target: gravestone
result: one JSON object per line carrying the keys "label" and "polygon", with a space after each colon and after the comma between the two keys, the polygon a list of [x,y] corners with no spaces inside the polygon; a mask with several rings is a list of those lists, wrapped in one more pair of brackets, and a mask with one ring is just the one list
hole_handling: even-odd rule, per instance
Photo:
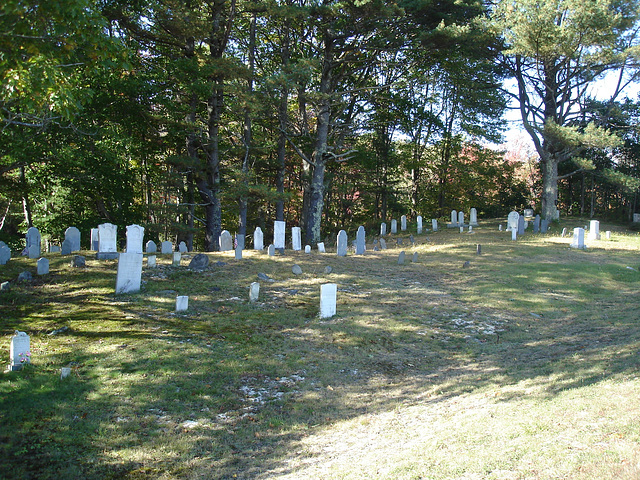
{"label": "gravestone", "polygon": [[333,270],[331,266],[326,266],[324,270],[324,273],[327,274],[331,274]]}
{"label": "gravestone", "polygon": [[600,240],[601,236],[599,228],[599,221],[597,220],[591,220],[590,223],[588,237],[589,240]]}
{"label": "gravestone", "polygon": [[90,231],[90,249],[93,251],[98,251],[99,247],[98,234],[98,228],[92,228]]}
{"label": "gravestone", "polygon": [[149,255],[147,258],[147,267],[151,268],[155,268],[157,264],[156,261],[156,255]]}
{"label": "gravestone", "polygon": [[550,220],[544,219],[541,220],[541,225],[540,229],[541,233],[547,233],[548,229],[549,221]]}
{"label": "gravestone", "polygon": [[310,254],[311,252],[311,246],[309,245],[305,245],[305,249],[304,249],[306,254]]}
{"label": "gravestone", "polygon": [[532,218],[534,215],[534,210],[532,209],[524,209],[523,213],[524,217],[528,218]]}
{"label": "gravestone", "polygon": [[412,258],[412,263],[416,263],[418,259],[418,253],[416,252],[414,252]]}
{"label": "gravestone", "polygon": [[380,228],[380,236],[385,236],[387,232],[387,227],[386,223],[382,222]]}
{"label": "gravestone", "polygon": [[106,223],[98,226],[98,251],[95,258],[102,259],[114,259],[118,258],[117,245],[117,226],[110,223]]}
{"label": "gravestone", "polygon": [[330,318],[336,314],[337,292],[337,284],[322,284],[320,292],[320,318]]}
{"label": "gravestone", "polygon": [[356,249],[355,253],[358,255],[364,255],[366,250],[365,231],[365,230],[364,226],[359,226],[356,236]]}
{"label": "gravestone", "polygon": [[518,219],[517,232],[518,235],[524,235],[525,229],[525,218],[522,214]]}
{"label": "gravestone", "polygon": [[49,260],[46,258],[39,258],[37,262],[37,274],[40,275],[45,275],[49,273]]}
{"label": "gravestone", "polygon": [[57,245],[50,245],[49,249],[49,253],[61,253],[61,247]]}
{"label": "gravestone", "polygon": [[481,244],[477,244],[476,247],[476,253],[477,255],[481,255]]}
{"label": "gravestone", "polygon": [[516,229],[512,229],[511,231],[512,235],[512,241],[513,241],[517,240],[517,227]]}
{"label": "gravestone", "polygon": [[146,253],[157,253],[157,247],[156,243],[152,240],[150,240],[146,243],[145,247]]}
{"label": "gravestone", "polygon": [[477,219],[477,210],[475,207],[470,209],[470,214],[469,225],[472,226],[478,226]]}
{"label": "gravestone", "polygon": [[0,291],[10,291],[10,283],[9,281],[5,281],[0,284]]}
{"label": "gravestone", "polygon": [[533,232],[535,233],[539,233],[540,229],[541,222],[541,218],[539,214],[537,216],[536,214],[533,224]]}
{"label": "gravestone", "polygon": [[264,236],[262,231],[260,227],[256,227],[254,231],[253,241],[254,245],[254,250],[260,250],[260,251],[264,249]]}
{"label": "gravestone", "polygon": [[612,239],[611,238],[611,231],[606,231],[605,233],[607,241],[608,240]]}
{"label": "gravestone", "polygon": [[30,363],[31,354],[30,349],[30,336],[25,332],[21,332],[16,330],[11,339],[10,350],[10,362],[9,369],[13,371],[19,370],[26,364]]}
{"label": "gravestone", "polygon": [[459,232],[462,233],[464,232],[464,226],[460,226],[459,228]]}
{"label": "gravestone", "polygon": [[520,216],[518,212],[514,211],[513,211],[508,214],[506,231],[509,231],[516,230],[517,232],[519,219]]}
{"label": "gravestone", "polygon": [[296,275],[300,275],[303,273],[301,268],[299,265],[295,264],[292,267],[292,273]]}
{"label": "gravestone", "polygon": [[176,306],[175,310],[176,312],[180,312],[187,311],[188,309],[188,303],[189,297],[187,296],[176,296]]}
{"label": "gravestone", "polygon": [[561,237],[565,237],[567,234],[567,229],[568,228],[564,227],[561,233]]}
{"label": "gravestone", "polygon": [[269,256],[275,256],[275,246],[272,244],[270,244],[267,249],[267,252]]}
{"label": "gravestone", "polygon": [[5,265],[11,258],[11,251],[6,244],[2,244],[1,246],[0,244],[0,265]]}
{"label": "gravestone", "polygon": [[172,254],[173,252],[173,246],[172,242],[168,241],[165,241],[161,242],[161,254]]}
{"label": "gravestone", "polygon": [[465,215],[463,211],[459,211],[461,212],[458,212],[458,224],[461,228],[462,227],[466,224],[464,223]]}
{"label": "gravestone", "polygon": [[85,268],[86,266],[86,260],[84,256],[78,255],[74,255],[71,262],[71,267],[74,268]]}
{"label": "gravestone", "polygon": [[585,249],[584,238],[585,231],[583,228],[577,227],[578,228],[574,228],[572,242],[570,246],[572,248]]}
{"label": "gravestone", "polygon": [[469,225],[468,230],[469,233],[472,233],[473,229],[473,226]]}
{"label": "gravestone", "polygon": [[61,255],[70,255],[72,252],[71,242],[69,240],[65,240],[62,242],[61,251]]}
{"label": "gravestone", "polygon": [[437,219],[432,219],[432,228],[433,232],[437,232],[438,230],[438,223]]}
{"label": "gravestone", "polygon": [[319,242],[317,245],[318,252],[321,253],[325,253],[325,246],[323,242]]}
{"label": "gravestone", "polygon": [[125,253],[143,253],[143,249],[144,227],[134,224],[126,227],[126,244]]}
{"label": "gravestone", "polygon": [[405,252],[403,251],[401,251],[398,258],[398,265],[404,265],[405,257]]}
{"label": "gravestone", "polygon": [[235,246],[241,248],[241,250],[244,250],[245,248],[245,237],[247,237],[243,234],[236,234],[236,239]]}
{"label": "gravestone", "polygon": [[33,279],[31,272],[27,271],[22,271],[18,276],[17,281],[20,282],[31,282]]}
{"label": "gravestone", "polygon": [[391,221],[391,231],[390,229],[391,234],[396,234],[397,232],[397,220],[393,219]]}
{"label": "gravestone", "polygon": [[31,227],[27,230],[26,239],[26,248],[29,259],[38,259],[41,255],[41,236],[39,230],[35,227]]}
{"label": "gravestone", "polygon": [[384,238],[380,238],[380,247],[382,250],[386,250],[387,249],[386,240]]}
{"label": "gravestone", "polygon": [[173,252],[172,262],[172,266],[178,266],[178,268],[181,264],[181,261],[182,255],[180,252]]}
{"label": "gravestone", "polygon": [[69,241],[71,245],[71,252],[75,252],[81,250],[81,234],[78,228],[72,226],[67,228],[65,232],[65,240]]}
{"label": "gravestone", "polygon": [[409,238],[410,243],[413,245],[415,245],[415,240],[413,235],[411,234]]}
{"label": "gravestone", "polygon": [[140,290],[142,270],[143,256],[141,253],[121,253],[118,258],[118,262],[115,293],[118,294],[138,292]]}
{"label": "gravestone", "polygon": [[348,242],[347,234],[345,230],[340,230],[337,236],[337,255],[340,256],[347,256]]}
{"label": "gravestone", "polygon": [[502,224],[499,224],[499,231],[502,231],[503,229],[503,228]]}
{"label": "gravestone", "polygon": [[233,250],[233,239],[229,231],[225,230],[223,230],[220,235],[219,239],[220,251],[228,251]]}
{"label": "gravestone", "polygon": [[273,244],[276,249],[284,249],[285,247],[286,226],[286,222],[282,221],[274,221],[274,237]]}
{"label": "gravestone", "polygon": [[633,216],[633,223],[640,223],[640,213],[634,213]]}
{"label": "gravestone", "polygon": [[407,229],[407,219],[406,215],[402,215],[401,218],[401,231],[406,231]]}
{"label": "gravestone", "polygon": [[422,216],[418,215],[416,218],[417,228],[417,235],[422,234],[423,230],[423,220]]}
{"label": "gravestone", "polygon": [[198,253],[191,260],[189,264],[189,268],[193,270],[203,270],[207,268],[209,264],[209,258],[206,254]]}
{"label": "gravestone", "polygon": [[301,228],[299,227],[292,227],[291,231],[292,239],[292,249],[295,251],[299,251],[302,249],[301,238]]}
{"label": "gravestone", "polygon": [[187,253],[188,251],[188,249],[186,244],[183,240],[179,243],[178,250],[181,253]]}
{"label": "gravestone", "polygon": [[260,286],[260,282],[252,282],[249,289],[249,298],[252,303],[257,301],[259,297]]}
{"label": "gravestone", "polygon": [[458,217],[457,212],[456,210],[452,210],[451,213],[450,223],[448,224],[447,225],[448,228],[454,228],[458,227]]}
{"label": "gravestone", "polygon": [[243,256],[242,253],[243,251],[240,245],[238,245],[235,249],[235,259],[238,260],[242,260]]}

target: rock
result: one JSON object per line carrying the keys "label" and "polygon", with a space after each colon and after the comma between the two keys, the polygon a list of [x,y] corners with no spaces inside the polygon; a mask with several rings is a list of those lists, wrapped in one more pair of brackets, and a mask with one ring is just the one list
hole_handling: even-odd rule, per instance
{"label": "rock", "polygon": [[69,328],[68,326],[64,326],[49,333],[48,336],[53,336],[58,334],[63,333],[69,330]]}
{"label": "rock", "polygon": [[75,255],[72,260],[71,265],[72,267],[77,268],[82,268],[86,267],[86,263],[85,258],[84,256],[76,255]]}
{"label": "rock", "polygon": [[193,270],[203,270],[207,268],[209,264],[209,259],[207,255],[200,253],[195,255],[189,264],[189,268]]}
{"label": "rock", "polygon": [[267,275],[263,273],[258,273],[258,279],[261,280],[270,282],[274,282],[274,280]]}
{"label": "rock", "polygon": [[463,265],[463,268],[467,268],[470,267],[470,261],[465,261]]}
{"label": "rock", "polygon": [[293,264],[292,270],[293,274],[297,275],[301,275],[302,274],[302,270],[300,266],[296,264],[294,266]]}
{"label": "rock", "polygon": [[27,271],[22,271],[18,276],[18,282],[31,282],[33,279],[33,277],[31,273]]}
{"label": "rock", "polygon": [[328,274],[332,273],[333,270],[331,266],[326,266],[324,270],[325,275],[326,274]]}
{"label": "rock", "polygon": [[226,262],[218,261],[213,265],[217,267],[222,267],[228,264]]}

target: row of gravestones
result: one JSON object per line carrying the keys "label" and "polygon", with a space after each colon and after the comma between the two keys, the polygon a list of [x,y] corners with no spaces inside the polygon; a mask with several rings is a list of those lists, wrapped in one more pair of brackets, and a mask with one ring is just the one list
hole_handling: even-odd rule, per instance
{"label": "row of gravestones", "polygon": [[467,225],[465,222],[465,213],[461,211],[451,210],[451,221],[447,225],[448,228],[455,228],[469,226],[473,227],[478,225],[477,212],[476,208],[470,208],[469,222]]}

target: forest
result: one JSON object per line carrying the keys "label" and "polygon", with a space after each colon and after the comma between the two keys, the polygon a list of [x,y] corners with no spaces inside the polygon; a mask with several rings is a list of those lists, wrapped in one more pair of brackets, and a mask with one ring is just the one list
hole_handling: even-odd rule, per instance
{"label": "forest", "polygon": [[[445,219],[451,210],[477,209],[480,218],[504,216],[510,211],[532,208],[551,221],[560,213],[628,222],[640,207],[640,100],[636,93],[640,74],[640,3],[630,0],[500,0],[491,3],[472,0],[67,0],[5,0],[0,12],[0,239],[17,248],[29,226],[36,226],[49,240],[60,240],[69,225],[86,232],[102,223],[144,225],[148,239],[185,241],[192,250],[217,251],[221,230],[247,235],[257,226],[270,233],[274,219],[302,228],[305,243],[312,245],[334,236],[339,229],[353,230],[403,216]],[[514,111],[527,141],[503,144]],[[596,95],[596,86],[605,84],[607,93]]]}

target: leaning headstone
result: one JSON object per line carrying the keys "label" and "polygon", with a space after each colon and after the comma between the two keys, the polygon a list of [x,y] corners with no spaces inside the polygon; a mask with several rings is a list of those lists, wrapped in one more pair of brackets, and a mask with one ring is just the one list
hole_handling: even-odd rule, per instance
{"label": "leaning headstone", "polygon": [[67,241],[69,240],[65,240],[62,242],[61,251],[61,255],[70,255],[72,252],[71,242]]}
{"label": "leaning headstone", "polygon": [[143,253],[144,227],[134,224],[126,227],[126,253]]}
{"label": "leaning headstone", "polygon": [[268,255],[271,256],[275,256],[275,246],[272,244],[270,244],[267,249]]}
{"label": "leaning headstone", "polygon": [[464,223],[465,215],[463,211],[459,211],[461,212],[458,212],[458,224],[461,228],[462,227],[466,224]]}
{"label": "leaning headstone", "polygon": [[323,242],[319,242],[317,245],[318,252],[321,253],[325,253],[325,246]]}
{"label": "leaning headstone", "polygon": [[358,255],[364,255],[366,249],[365,234],[365,230],[364,226],[359,226],[356,236],[356,249],[355,253]]}
{"label": "leaning headstone", "polygon": [[407,229],[407,219],[406,215],[402,215],[401,218],[401,231],[406,231]]}
{"label": "leaning headstone", "polygon": [[223,230],[220,235],[219,239],[220,251],[228,251],[233,250],[233,240],[231,235],[229,231],[225,230]]}
{"label": "leaning headstone", "polygon": [[525,229],[525,217],[522,215],[518,217],[518,221],[517,230],[518,235],[524,235]]}
{"label": "leaning headstone", "polygon": [[403,251],[401,251],[398,258],[398,265],[404,265],[405,257],[405,252]]}
{"label": "leaning headstone", "polygon": [[30,336],[25,332],[21,332],[16,330],[11,339],[10,350],[10,362],[9,369],[13,371],[19,370],[26,364],[30,363],[31,354],[30,349]]}
{"label": "leaning headstone", "polygon": [[253,240],[254,246],[254,250],[263,250],[264,248],[264,236],[262,231],[260,227],[256,227],[254,231]]}
{"label": "leaning headstone", "polygon": [[171,241],[164,241],[162,242],[161,243],[161,254],[172,254],[173,252],[173,245]]}
{"label": "leaning headstone", "polygon": [[292,267],[292,273],[296,275],[300,275],[303,273],[301,268],[299,265],[295,264]]}
{"label": "leaning headstone", "polygon": [[291,231],[292,239],[292,248],[294,251],[298,251],[302,250],[301,237],[301,228],[299,227],[292,227]]}
{"label": "leaning headstone", "polygon": [[71,267],[74,268],[85,268],[86,266],[86,260],[84,256],[78,255],[74,255],[71,262]]}
{"label": "leaning headstone", "polygon": [[178,250],[181,253],[187,253],[188,251],[188,249],[186,244],[183,240],[179,243]]}
{"label": "leaning headstone", "polygon": [[198,253],[191,260],[189,264],[189,268],[193,270],[203,270],[207,268],[209,264],[209,258],[206,254]]}
{"label": "leaning headstone", "polygon": [[433,232],[439,231],[438,230],[438,223],[437,219],[432,219],[432,228]]}
{"label": "leaning headstone", "polygon": [[478,226],[477,215],[477,209],[474,207],[470,209],[470,214],[469,225],[472,226]]}
{"label": "leaning headstone", "polygon": [[320,318],[330,318],[336,314],[337,292],[337,284],[321,284],[320,299]]}
{"label": "leaning headstone", "polygon": [[348,242],[347,234],[345,230],[340,230],[337,236],[337,255],[340,256],[346,256],[347,254]]}
{"label": "leaning headstone", "polygon": [[151,268],[155,268],[157,264],[156,261],[156,255],[151,255],[147,256],[147,267]]}
{"label": "leaning headstone", "polygon": [[157,253],[157,246],[155,242],[152,240],[148,240],[150,241],[146,242],[145,249],[146,253]]}
{"label": "leaning headstone", "polygon": [[98,228],[93,228],[90,230],[90,234],[91,250],[94,251],[98,251],[99,247],[98,234]]}
{"label": "leaning headstone", "polygon": [[115,293],[118,294],[138,292],[140,290],[142,270],[143,256],[141,253],[121,253],[118,258],[118,262]]}
{"label": "leaning headstone", "polygon": [[387,232],[387,227],[386,223],[382,222],[380,228],[380,236],[385,236]]}
{"label": "leaning headstone", "polygon": [[67,228],[65,232],[65,240],[68,240],[71,244],[71,251],[73,252],[81,250],[81,234],[78,228],[72,226]]}
{"label": "leaning headstone", "polygon": [[37,274],[40,275],[45,275],[49,273],[49,261],[48,259],[43,257],[43,258],[38,259],[37,264]]}
{"label": "leaning headstone", "polygon": [[458,217],[457,212],[456,210],[452,210],[451,213],[451,220],[449,224],[447,224],[447,227],[450,228],[454,228],[458,227]]}
{"label": "leaning headstone", "polygon": [[533,231],[534,233],[538,233],[540,232],[541,218],[539,214],[537,216],[536,214],[533,224]]}
{"label": "leaning headstone", "polygon": [[252,303],[257,301],[259,297],[260,286],[260,282],[252,282],[250,286],[249,293],[249,298]]}
{"label": "leaning headstone", "polygon": [[578,228],[574,228],[572,242],[570,246],[573,248],[584,249],[585,247],[584,241],[585,231],[583,228],[577,227]]}
{"label": "leaning headstone", "polygon": [[0,265],[5,265],[11,258],[11,251],[8,246],[7,247],[5,244],[1,245],[0,246]]}
{"label": "leaning headstone", "polygon": [[95,258],[102,259],[114,259],[118,258],[117,243],[117,226],[110,223],[106,223],[98,226],[98,251]]}
{"label": "leaning headstone", "polygon": [[390,233],[392,234],[396,234],[397,232],[397,220],[393,219],[391,221],[391,228]]}
{"label": "leaning headstone", "polygon": [[380,247],[382,250],[386,250],[387,249],[386,240],[384,238],[380,238]]}
{"label": "leaning headstone", "polygon": [[418,215],[416,218],[417,228],[417,235],[422,234],[423,228],[423,220],[422,216]]}
{"label": "leaning headstone", "polygon": [[508,214],[507,223],[507,231],[517,230],[518,229],[519,213],[515,211],[513,211]]}
{"label": "leaning headstone", "polygon": [[591,220],[590,223],[588,237],[589,240],[600,240],[601,236],[599,228],[599,221],[597,220]]}
{"label": "leaning headstone", "polygon": [[187,311],[188,309],[188,303],[189,297],[187,296],[177,296],[176,299],[176,306],[175,310],[176,312],[180,312]]}
{"label": "leaning headstone", "polygon": [[35,227],[31,227],[27,230],[26,239],[26,247],[27,253],[29,258],[34,259],[38,259],[41,255],[41,236],[39,230]]}
{"label": "leaning headstone", "polygon": [[172,266],[180,266],[181,264],[181,260],[182,254],[179,252],[173,252],[172,262]]}
{"label": "leaning headstone", "polygon": [[311,246],[309,245],[305,245],[305,249],[304,250],[306,254],[310,254],[311,252]]}
{"label": "leaning headstone", "polygon": [[286,222],[282,221],[274,221],[274,237],[273,244],[276,249],[284,249],[285,247],[286,226]]}

